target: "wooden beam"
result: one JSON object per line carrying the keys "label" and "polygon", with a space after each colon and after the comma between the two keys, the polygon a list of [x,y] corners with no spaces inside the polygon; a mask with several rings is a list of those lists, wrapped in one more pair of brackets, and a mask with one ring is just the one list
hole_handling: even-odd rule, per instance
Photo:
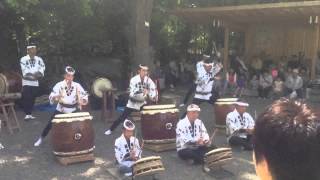
{"label": "wooden beam", "polygon": [[224,30],[224,54],[223,65],[225,70],[227,71],[229,69],[228,65],[229,61],[229,29],[227,26]]}
{"label": "wooden beam", "polygon": [[313,51],[313,56],[311,60],[311,68],[310,66],[311,72],[311,79],[314,79],[315,77],[316,66],[316,62],[318,58],[318,57],[317,53],[318,55],[319,45],[319,24],[316,24],[314,28],[314,34]]}

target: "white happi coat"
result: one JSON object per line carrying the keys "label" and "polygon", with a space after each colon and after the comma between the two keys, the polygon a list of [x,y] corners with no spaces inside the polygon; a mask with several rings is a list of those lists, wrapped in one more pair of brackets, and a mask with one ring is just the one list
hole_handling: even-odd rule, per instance
{"label": "white happi coat", "polygon": [[[88,101],[88,95],[87,93],[79,83],[73,82],[72,82],[70,87],[67,86],[67,82],[65,80],[58,82],[53,88],[53,89],[50,95],[49,96],[50,103],[53,104],[54,102],[54,97],[59,95],[62,96],[62,97],[58,104],[57,105],[56,110],[61,112],[64,113],[70,113],[74,112],[77,108],[78,100],[78,96],[80,96],[79,100],[80,99],[83,99],[87,101]],[[74,107],[66,107],[61,104],[74,105],[76,106]]]}
{"label": "white happi coat", "polygon": [[213,77],[222,69],[216,65],[213,65],[213,66],[209,72],[206,71],[203,64],[205,64],[201,61],[199,62],[198,62],[196,66],[197,70],[197,78],[195,83],[197,84],[196,89],[195,95],[194,97],[199,99],[208,100],[209,100],[212,95],[212,90],[214,82]]}
{"label": "white happi coat", "polygon": [[134,148],[136,157],[141,158],[142,150],[140,147],[139,142],[139,140],[133,136],[130,137],[130,146],[127,142],[124,135],[123,134],[118,138],[116,139],[115,144],[115,155],[117,162],[121,165],[127,165],[125,166],[131,167],[134,162],[135,161],[131,161],[125,160],[125,157],[129,157],[130,155],[130,150]]}
{"label": "white happi coat", "polygon": [[180,120],[177,125],[176,130],[176,145],[177,151],[187,148],[186,145],[186,143],[190,142],[194,143],[198,141],[202,135],[203,140],[205,141],[209,141],[209,136],[205,127],[202,121],[198,119],[197,118],[194,122],[194,127],[192,130],[191,124],[187,116],[185,116],[185,118]]}
{"label": "white happi coat", "polygon": [[145,98],[143,95],[143,90],[145,89],[149,90],[148,96],[152,99],[157,97],[157,91],[156,86],[150,77],[146,76],[145,76],[143,82],[141,79],[139,74],[130,79],[130,84],[129,91],[130,91],[129,95],[129,99],[127,105],[127,107],[138,110],[146,103]]}
{"label": "white happi coat", "polygon": [[[27,73],[32,73],[40,72],[44,77],[45,65],[43,61],[42,58],[41,58],[37,56],[34,57],[34,61],[31,61],[31,59],[29,55],[26,55],[20,59],[20,63],[22,74],[23,77],[25,77]],[[32,80],[27,80],[23,78],[22,80],[22,86],[26,86],[24,85],[31,86],[39,86],[39,82],[38,80],[30,81]]]}
{"label": "white happi coat", "polygon": [[236,132],[240,129],[253,129],[255,124],[255,122],[250,114],[246,112],[244,112],[242,118],[241,117],[241,116],[235,108],[234,111],[229,113],[228,114],[226,118],[226,129],[228,137],[229,140],[231,136],[240,136],[238,137],[246,138],[247,134],[245,133],[238,133]]}

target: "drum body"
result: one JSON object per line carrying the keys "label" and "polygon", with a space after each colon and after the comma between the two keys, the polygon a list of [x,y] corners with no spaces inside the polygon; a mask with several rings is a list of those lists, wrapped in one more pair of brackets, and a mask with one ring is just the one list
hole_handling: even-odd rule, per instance
{"label": "drum body", "polygon": [[175,131],[176,125],[179,119],[179,115],[178,114],[179,110],[172,104],[168,105],[155,105],[145,106],[141,112],[141,122],[142,136],[144,140],[157,142],[158,141],[175,140],[176,136],[176,132]]}
{"label": "drum body", "polygon": [[20,93],[22,90],[22,80],[21,75],[15,72],[9,71],[10,72],[6,72],[0,73],[0,95],[3,94],[16,93]]}
{"label": "drum body", "polygon": [[236,98],[222,98],[224,99],[219,99],[215,102],[214,107],[215,118],[216,126],[219,127],[225,127],[226,123],[226,118],[227,114],[233,111],[235,107],[235,101],[236,103],[238,99]]}
{"label": "drum body", "polygon": [[137,176],[150,175],[157,173],[161,171],[164,171],[165,169],[161,160],[161,157],[159,156],[149,156],[151,157],[142,158],[136,161],[133,165],[133,176]]}
{"label": "drum body", "polygon": [[94,150],[94,131],[92,125],[92,117],[89,113],[85,112],[78,112],[80,113],[59,114],[55,116],[52,122],[51,138],[53,149],[53,153],[58,156],[72,156],[90,153]]}
{"label": "drum body", "polygon": [[205,154],[204,161],[205,159],[205,164],[210,168],[212,168],[223,165],[224,164],[228,161],[232,159],[232,152],[231,148],[219,148],[212,150]]}

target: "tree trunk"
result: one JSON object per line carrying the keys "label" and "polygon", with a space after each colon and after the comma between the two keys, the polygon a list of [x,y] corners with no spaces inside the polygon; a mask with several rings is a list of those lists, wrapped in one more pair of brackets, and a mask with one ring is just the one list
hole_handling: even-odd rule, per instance
{"label": "tree trunk", "polygon": [[132,18],[131,31],[133,36],[131,39],[131,52],[132,62],[131,60],[132,68],[135,69],[140,64],[145,64],[152,68],[153,64],[153,50],[151,46],[150,45],[150,26],[151,16],[153,5],[153,0],[132,0]]}

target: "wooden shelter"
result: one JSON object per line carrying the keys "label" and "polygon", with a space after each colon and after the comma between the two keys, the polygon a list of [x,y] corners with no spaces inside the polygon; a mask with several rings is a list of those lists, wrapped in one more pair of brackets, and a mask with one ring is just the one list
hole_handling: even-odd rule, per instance
{"label": "wooden shelter", "polygon": [[[191,23],[210,24],[224,28],[225,35],[224,40],[224,54],[229,53],[229,34],[234,31],[243,32],[245,35],[245,57],[251,57],[262,52],[270,55],[273,59],[278,59],[282,56],[290,57],[292,55],[300,52],[304,52],[306,58],[310,60],[304,63],[309,65],[311,72],[311,77],[315,78],[315,68],[317,57],[317,53],[320,49],[319,39],[320,5],[320,1],[303,1],[301,2],[289,2],[232,6],[228,6],[201,8],[194,8],[178,9],[172,12],[175,15],[182,18]],[[224,65],[228,66],[228,56],[224,56]]]}

